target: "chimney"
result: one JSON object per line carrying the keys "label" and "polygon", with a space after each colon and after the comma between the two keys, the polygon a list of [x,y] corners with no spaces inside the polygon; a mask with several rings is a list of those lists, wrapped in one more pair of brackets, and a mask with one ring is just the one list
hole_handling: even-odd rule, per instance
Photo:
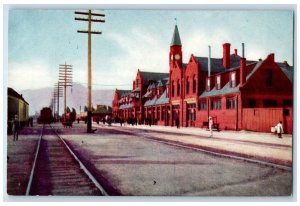
{"label": "chimney", "polygon": [[237,54],[237,49],[234,49],[234,53],[235,57],[239,54]]}
{"label": "chimney", "polygon": [[225,69],[229,69],[230,67],[230,43],[224,43],[223,46],[223,66]]}
{"label": "chimney", "polygon": [[267,58],[268,59],[273,62],[275,61],[274,54],[275,53],[272,53],[268,55]]}
{"label": "chimney", "polygon": [[208,46],[209,51],[208,62],[208,77],[210,77],[211,73],[211,48],[212,47]]}
{"label": "chimney", "polygon": [[242,58],[245,58],[245,54],[244,51],[245,53],[244,49],[245,51],[244,47],[244,43],[242,43]]}
{"label": "chimney", "polygon": [[244,56],[244,43],[242,43],[242,58],[240,58],[240,86],[242,87],[246,82],[246,58]]}
{"label": "chimney", "polygon": [[240,86],[243,86],[246,82],[246,58],[240,58]]}

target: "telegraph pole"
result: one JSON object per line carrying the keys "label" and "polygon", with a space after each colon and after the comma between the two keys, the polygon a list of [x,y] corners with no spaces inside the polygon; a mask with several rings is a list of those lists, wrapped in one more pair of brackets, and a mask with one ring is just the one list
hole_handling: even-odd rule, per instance
{"label": "telegraph pole", "polygon": [[88,29],[87,31],[83,30],[79,30],[76,32],[81,33],[87,33],[88,35],[88,104],[87,129],[87,133],[91,133],[93,132],[92,129],[92,73],[91,54],[91,34],[102,34],[102,32],[94,31],[92,31],[92,22],[97,22],[104,23],[105,21],[106,20],[98,19],[92,19],[93,16],[104,17],[106,16],[104,14],[94,13],[93,14],[91,10],[88,10],[88,12],[77,12],[76,10],[75,14],[84,15],[88,17],[86,18],[81,18],[75,17],[75,20],[82,21],[87,21],[88,23]]}
{"label": "telegraph pole", "polygon": [[72,65],[67,65],[66,63],[64,64],[59,65],[59,85],[63,86],[64,88],[64,122],[65,120],[66,115],[67,95],[66,91],[67,87],[72,86]]}
{"label": "telegraph pole", "polygon": [[59,80],[54,86],[54,97],[58,98],[57,99],[57,110],[56,117],[58,120],[59,122],[59,98],[62,97],[63,97],[63,91],[62,91],[63,89],[62,84],[60,84]]}

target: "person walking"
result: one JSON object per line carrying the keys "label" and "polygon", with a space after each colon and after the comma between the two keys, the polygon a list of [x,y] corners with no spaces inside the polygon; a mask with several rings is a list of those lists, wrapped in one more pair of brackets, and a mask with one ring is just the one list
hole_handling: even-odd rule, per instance
{"label": "person walking", "polygon": [[212,129],[213,127],[213,121],[211,116],[209,116],[208,123],[209,123],[210,137],[213,137],[213,133]]}
{"label": "person walking", "polygon": [[177,129],[179,129],[179,118],[177,116],[176,121],[175,119]]}
{"label": "person walking", "polygon": [[13,123],[13,141],[18,141],[18,137],[19,129],[20,125],[19,124],[18,115],[15,115],[15,117]]}
{"label": "person walking", "polygon": [[282,121],[279,121],[279,122],[276,126],[278,137],[278,138],[282,138],[282,133],[284,133],[282,123]]}

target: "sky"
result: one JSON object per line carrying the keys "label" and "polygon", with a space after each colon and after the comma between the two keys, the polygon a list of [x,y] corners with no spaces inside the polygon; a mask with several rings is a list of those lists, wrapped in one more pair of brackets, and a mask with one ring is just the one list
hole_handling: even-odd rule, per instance
{"label": "sky", "polygon": [[[177,23],[182,43],[183,61],[187,62],[191,54],[208,57],[208,45],[211,45],[212,57],[222,58],[222,44],[226,42],[231,43],[231,53],[236,48],[241,55],[241,43],[245,42],[245,57],[250,60],[264,59],[270,53],[275,53],[275,61],[280,62],[286,61],[293,66],[293,12],[287,10],[283,11],[225,10],[227,11],[208,10],[94,10],[94,12],[106,14],[105,23],[93,23],[92,29],[96,31],[102,31],[101,35],[92,35],[92,53],[93,89],[130,89],[138,69],[143,71],[162,72],[169,72],[168,60],[169,50],[175,23]],[[58,79],[59,64],[67,63],[73,65],[73,81],[87,86],[87,34],[77,33],[77,30],[87,30],[87,22],[75,21],[74,10],[62,10],[16,9],[9,11],[8,28],[8,86],[12,87],[17,91],[28,89],[35,89],[54,86]]]}

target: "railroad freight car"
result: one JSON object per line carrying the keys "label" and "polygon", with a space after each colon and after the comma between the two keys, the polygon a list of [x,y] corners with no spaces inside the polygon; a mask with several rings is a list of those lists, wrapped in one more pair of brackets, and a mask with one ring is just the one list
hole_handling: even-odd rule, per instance
{"label": "railroad freight car", "polygon": [[29,115],[29,105],[25,100],[22,95],[23,94],[20,94],[13,89],[12,88],[8,88],[8,92],[7,94],[8,98],[7,107],[7,132],[10,133],[12,132],[12,127],[13,121],[16,115],[17,115],[21,127],[23,127],[28,123]]}
{"label": "railroad freight car", "polygon": [[40,115],[38,119],[38,123],[41,124],[48,124],[52,123],[54,119],[52,114],[52,110],[48,107],[44,107],[40,112]]}

